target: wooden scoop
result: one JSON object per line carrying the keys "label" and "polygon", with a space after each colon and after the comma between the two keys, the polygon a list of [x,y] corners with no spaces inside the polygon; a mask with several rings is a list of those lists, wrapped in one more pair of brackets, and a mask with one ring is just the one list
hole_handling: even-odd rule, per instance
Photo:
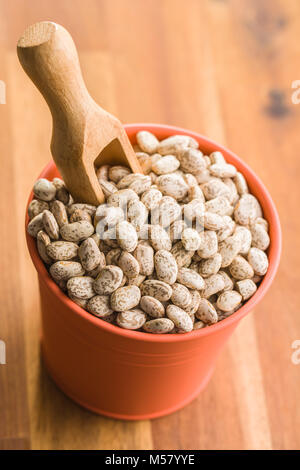
{"label": "wooden scoop", "polygon": [[133,172],[143,173],[124,129],[118,119],[98,106],[89,94],[82,77],[78,56],[75,45],[69,33],[61,26],[52,22],[39,22],[27,28],[18,42],[17,49],[19,59],[25,71],[43,95],[49,106],[53,120],[53,125],[51,147],[52,156],[70,192],[75,200],[96,205],[104,202],[104,196],[96,175],[95,169],[105,164],[115,165],[120,164],[130,167]]}

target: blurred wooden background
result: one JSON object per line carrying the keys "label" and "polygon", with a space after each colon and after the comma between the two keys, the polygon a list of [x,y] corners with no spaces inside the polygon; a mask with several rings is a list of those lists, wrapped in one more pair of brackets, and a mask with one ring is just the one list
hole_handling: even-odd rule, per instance
{"label": "blurred wooden background", "polygon": [[[300,449],[300,367],[291,362],[292,342],[300,338],[299,280],[300,266],[300,220],[299,216],[300,176],[300,105],[292,104],[292,81],[300,79],[300,2],[295,0],[11,0],[0,0],[0,79],[6,83],[6,105],[0,105],[0,211],[1,215],[0,232],[0,337],[7,345],[7,365],[0,365],[0,449]],[[28,24],[41,20],[52,20],[62,24],[71,32],[79,49],[83,72],[90,92],[103,107],[120,117],[123,122],[153,122],[173,124],[198,131],[226,145],[239,155],[257,172],[269,189],[280,213],[284,238],[283,254],[279,273],[271,289],[257,310],[241,323],[221,356],[214,376],[206,390],[186,408],[166,418],[135,423],[116,421],[96,416],[76,406],[60,392],[46,375],[40,361],[39,342],[39,304],[36,275],[26,249],[23,229],[25,204],[33,182],[50,157],[51,118],[46,105],[19,65],[15,50],[17,39]]]}

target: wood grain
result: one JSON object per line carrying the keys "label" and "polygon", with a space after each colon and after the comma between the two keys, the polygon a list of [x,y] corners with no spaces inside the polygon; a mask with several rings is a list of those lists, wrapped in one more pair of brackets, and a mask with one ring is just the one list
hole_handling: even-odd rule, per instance
{"label": "wood grain", "polygon": [[[31,0],[30,5],[24,0],[0,1],[0,78],[7,84],[7,105],[0,105],[1,213],[0,235],[1,239],[0,336],[7,343],[7,365],[0,365],[0,448],[75,449],[300,449],[300,408],[298,402],[300,382],[300,367],[291,363],[292,342],[300,337],[299,293],[300,253],[299,185],[300,107],[291,103],[291,81],[298,79],[300,44],[298,39],[300,24],[300,6],[298,0],[113,0],[59,0]],[[40,360],[39,341],[39,301],[35,272],[26,250],[23,229],[25,202],[33,181],[50,158],[51,121],[47,107],[18,64],[15,48],[17,39],[28,24],[47,19],[63,24],[71,33],[77,45],[87,87],[98,103],[125,122],[158,122],[178,125],[201,132],[229,147],[244,159],[259,175],[269,189],[280,213],[284,239],[283,255],[278,275],[267,295],[253,314],[242,321],[219,359],[216,371],[206,390],[184,409],[172,415],[152,421],[128,423],[96,416],[76,406],[58,390],[46,374]]]}

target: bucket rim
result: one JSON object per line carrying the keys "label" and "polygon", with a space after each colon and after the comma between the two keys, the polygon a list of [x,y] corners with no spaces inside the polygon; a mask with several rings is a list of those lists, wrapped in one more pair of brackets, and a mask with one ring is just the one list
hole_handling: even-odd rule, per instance
{"label": "bucket rim", "polygon": [[[51,278],[45,266],[38,253],[35,239],[28,234],[26,229],[29,221],[27,210],[29,204],[33,198],[33,192],[30,193],[26,207],[25,230],[28,249],[33,263],[39,275],[50,290],[57,296],[64,305],[84,320],[98,328],[104,330],[108,333],[137,341],[157,343],[168,343],[187,342],[216,333],[238,322],[254,308],[263,298],[272,284],[279,266],[281,252],[282,236],[279,216],[274,203],[265,185],[250,167],[239,157],[227,148],[200,134],[180,127],[162,124],[146,123],[136,123],[123,125],[130,139],[134,143],[134,135],[141,130],[146,130],[155,134],[162,138],[177,134],[189,135],[198,141],[200,149],[208,148],[212,151],[221,151],[227,160],[234,164],[244,175],[252,193],[256,196],[262,206],[264,213],[268,212],[267,220],[269,224],[269,230],[271,241],[268,251],[269,267],[267,272],[254,295],[239,309],[227,318],[207,327],[184,334],[153,334],[132,330],[127,330],[104,321],[88,312],[73,302],[58,286]],[[37,178],[47,178],[48,174],[56,168],[55,164],[51,160]]]}

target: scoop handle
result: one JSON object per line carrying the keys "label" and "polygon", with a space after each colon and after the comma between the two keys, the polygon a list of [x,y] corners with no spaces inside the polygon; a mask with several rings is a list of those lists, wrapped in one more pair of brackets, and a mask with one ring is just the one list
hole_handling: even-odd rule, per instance
{"label": "scoop handle", "polygon": [[24,32],[18,42],[17,51],[20,62],[25,71],[40,91],[47,102],[52,114],[54,122],[61,131],[66,126],[70,133],[70,123],[76,133],[76,126],[81,127],[90,107],[93,101],[87,90],[82,76],[76,47],[70,34],[61,26],[55,23],[47,21],[43,21],[29,26]]}
{"label": "scoop handle", "polygon": [[119,120],[98,106],[88,93],[82,76],[76,47],[70,34],[61,26],[51,22],[40,22],[28,27],[18,41],[17,50],[19,59],[25,71],[43,95],[49,106],[53,119],[53,126],[51,144],[51,152],[60,173],[74,199],[92,204],[98,204],[103,202],[105,198],[95,172],[95,167],[108,162],[117,162],[130,167],[133,171],[138,172],[142,171],[126,133]]}

